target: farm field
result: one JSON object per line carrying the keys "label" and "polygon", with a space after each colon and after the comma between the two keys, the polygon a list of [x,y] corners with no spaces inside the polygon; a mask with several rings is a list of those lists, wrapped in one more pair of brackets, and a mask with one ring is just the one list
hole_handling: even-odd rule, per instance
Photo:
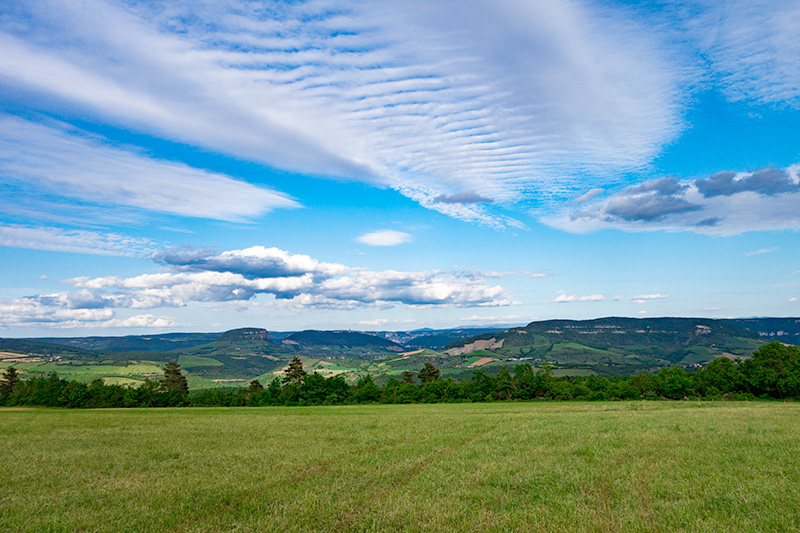
{"label": "farm field", "polygon": [[0,444],[5,455],[0,463],[0,531],[15,531],[527,531],[797,531],[800,527],[800,403],[659,402],[557,403],[520,403],[347,406],[325,407],[140,409],[122,410],[0,410]]}

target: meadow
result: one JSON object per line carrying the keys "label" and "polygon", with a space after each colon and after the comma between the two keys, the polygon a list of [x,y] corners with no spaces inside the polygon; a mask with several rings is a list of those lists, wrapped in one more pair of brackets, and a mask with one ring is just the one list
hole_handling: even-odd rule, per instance
{"label": "meadow", "polygon": [[800,404],[779,402],[634,402],[525,402],[304,407],[67,410],[55,409],[0,409],[0,531],[712,531],[800,531]]}

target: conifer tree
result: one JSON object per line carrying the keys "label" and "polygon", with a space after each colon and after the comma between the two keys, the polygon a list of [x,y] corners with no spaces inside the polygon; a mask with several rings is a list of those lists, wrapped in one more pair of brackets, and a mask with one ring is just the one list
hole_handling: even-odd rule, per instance
{"label": "conifer tree", "polygon": [[426,362],[423,367],[420,371],[418,375],[420,379],[423,384],[434,381],[438,380],[440,375],[440,371],[433,364]]}
{"label": "conifer tree", "polygon": [[0,398],[6,398],[12,394],[15,385],[19,379],[18,373],[14,367],[11,366],[6,369],[0,382]]}
{"label": "conifer tree", "polygon": [[289,364],[285,371],[285,380],[287,384],[300,385],[307,373],[303,368],[302,360],[299,357],[295,356]]}
{"label": "conifer tree", "polygon": [[177,362],[170,362],[165,366],[164,373],[164,377],[160,383],[160,390],[166,392],[175,392],[183,396],[188,396],[189,392],[188,387],[188,383],[186,377],[182,374],[181,369]]}
{"label": "conifer tree", "polygon": [[253,379],[249,384],[247,391],[248,394],[253,394],[258,393],[263,391],[264,389],[263,385],[256,379]]}

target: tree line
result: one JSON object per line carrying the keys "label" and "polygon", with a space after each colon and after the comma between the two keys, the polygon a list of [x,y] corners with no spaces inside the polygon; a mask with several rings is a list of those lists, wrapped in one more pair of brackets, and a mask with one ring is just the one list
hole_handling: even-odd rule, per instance
{"label": "tree line", "polygon": [[435,365],[426,362],[417,374],[405,371],[400,379],[392,378],[380,387],[368,374],[351,385],[340,375],[326,378],[316,373],[306,373],[298,356],[291,361],[281,377],[275,378],[265,387],[257,380],[252,380],[247,387],[236,389],[208,389],[190,393],[186,379],[176,362],[166,364],[163,380],[148,380],[138,387],[107,384],[98,379],[89,384],[62,379],[54,373],[49,376],[21,379],[13,367],[7,368],[0,380],[0,405],[87,408],[114,407],[324,405],[376,403],[482,402],[508,400],[572,400],[693,399],[800,399],[800,349],[774,342],[761,347],[747,360],[719,358],[693,373],[678,367],[666,367],[654,374],[639,374],[623,377],[555,377],[550,366],[536,370],[528,364],[518,365],[511,371],[504,367],[495,377],[479,370],[468,380],[443,379]]}

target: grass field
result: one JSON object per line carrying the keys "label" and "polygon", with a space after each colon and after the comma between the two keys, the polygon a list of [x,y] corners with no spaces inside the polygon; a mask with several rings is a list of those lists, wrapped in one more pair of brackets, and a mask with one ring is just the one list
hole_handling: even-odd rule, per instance
{"label": "grass field", "polygon": [[108,410],[0,410],[0,531],[373,531],[800,531],[800,403],[694,403],[688,402],[576,403],[572,402],[270,408]]}

